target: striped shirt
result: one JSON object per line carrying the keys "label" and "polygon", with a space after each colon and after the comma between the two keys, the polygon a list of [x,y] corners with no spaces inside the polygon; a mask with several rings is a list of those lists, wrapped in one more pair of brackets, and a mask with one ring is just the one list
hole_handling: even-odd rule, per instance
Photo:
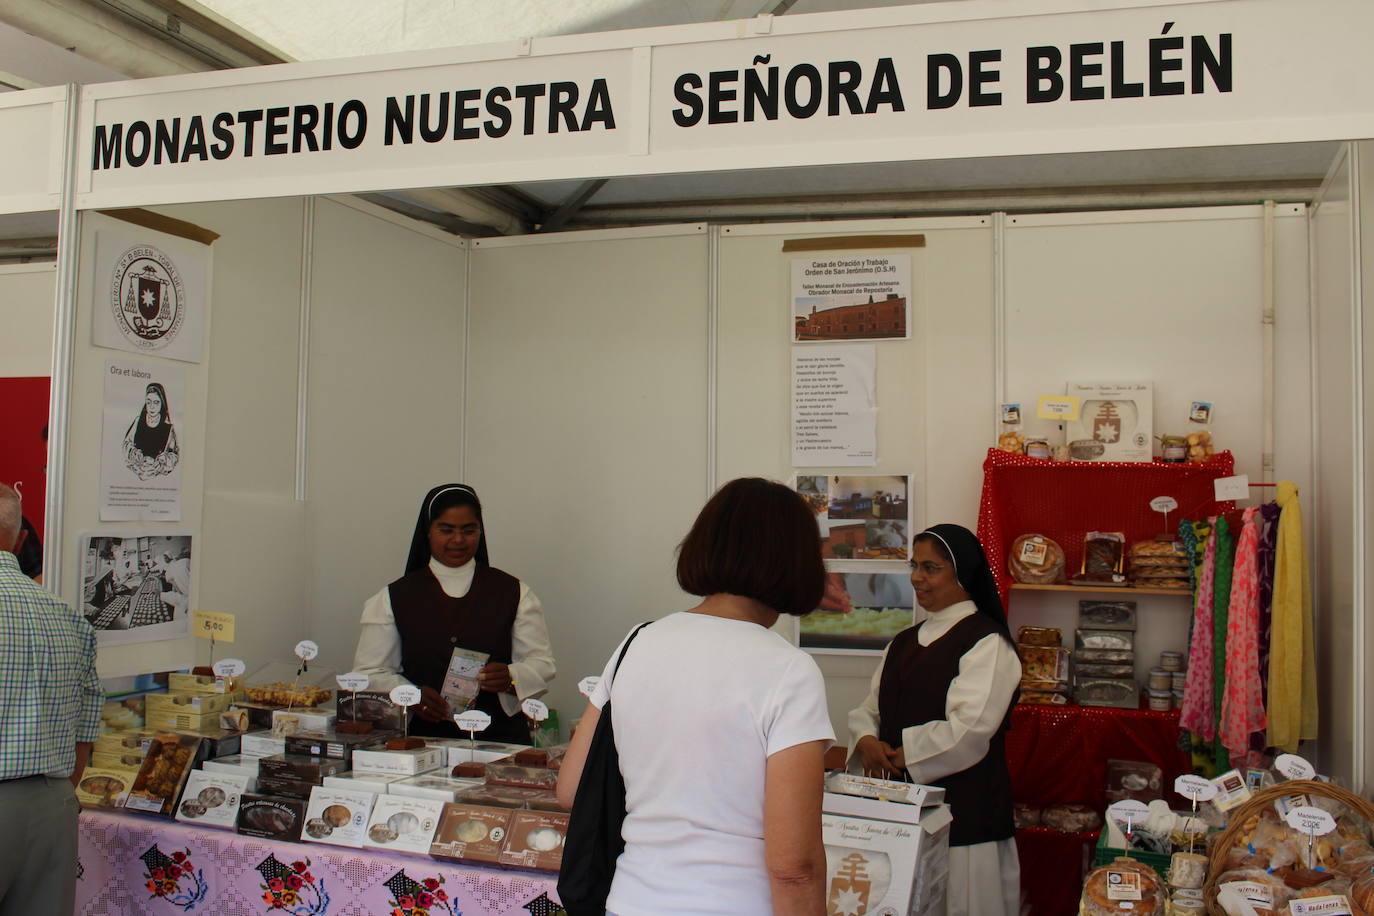
{"label": "striped shirt", "polygon": [[46,774],[67,775],[74,769],[76,742],[93,742],[98,736],[104,695],[96,670],[96,634],[88,622],[72,608],[22,574],[14,554],[0,550],[0,780]]}

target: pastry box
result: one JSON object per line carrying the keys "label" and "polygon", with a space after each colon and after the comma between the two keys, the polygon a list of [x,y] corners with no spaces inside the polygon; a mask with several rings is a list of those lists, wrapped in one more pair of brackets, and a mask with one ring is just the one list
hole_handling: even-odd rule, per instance
{"label": "pastry box", "polygon": [[374,729],[388,731],[402,731],[407,723],[407,711],[405,707],[398,706],[391,701],[386,693],[366,691],[353,692],[341,690],[336,703],[338,722],[369,722],[374,725]]}
{"label": "pastry box", "polygon": [[238,813],[242,796],[249,791],[250,778],[241,774],[198,770],[190,774],[175,813],[175,819],[191,824],[211,826],[233,830],[236,826]]}
{"label": "pastry box", "polygon": [[364,835],[364,846],[410,853],[428,854],[445,804],[434,800],[386,795],[378,797]]}
{"label": "pastry box", "polygon": [[1153,392],[1151,383],[1068,383],[1065,394],[1080,398],[1080,409],[1076,418],[1066,422],[1066,441],[1091,441],[1102,446],[1102,452],[1095,460],[1133,462],[1151,462],[1153,450],[1153,429],[1152,424]]}
{"label": "pastry box", "polygon": [[1159,766],[1149,762],[1108,759],[1106,770],[1106,789],[1105,794],[1108,804],[1127,799],[1132,799],[1149,802],[1163,797],[1163,772]]}
{"label": "pastry box", "polygon": [[492,762],[486,765],[485,780],[487,784],[493,785],[529,788],[552,789],[557,785],[558,772],[546,767],[523,766],[498,762]]}
{"label": "pastry box", "polygon": [[364,734],[341,733],[328,730],[320,733],[310,732],[286,736],[284,753],[291,755],[322,757],[338,759],[351,763],[353,751],[359,748],[382,746],[388,738],[393,737],[393,733],[375,731]]}
{"label": "pastry box", "polygon": [[1109,630],[1077,629],[1075,633],[1075,644],[1077,649],[1127,651],[1134,651],[1134,632],[1122,630]]}
{"label": "pastry box", "polygon": [[555,805],[554,790],[518,787],[484,785],[463,790],[457,799],[459,803],[505,808],[547,807],[546,803],[552,800]]}
{"label": "pastry box", "polygon": [[237,823],[237,832],[242,835],[295,842],[300,840],[307,802],[301,799],[293,799],[253,793],[242,795]]}
{"label": "pastry box", "polygon": [[83,806],[110,807],[122,806],[129,790],[133,784],[138,772],[138,768],[110,768],[91,766],[84,769],[81,779],[75,790],[76,797]]}
{"label": "pastry box", "polygon": [[516,811],[511,818],[506,840],[499,859],[501,865],[553,872],[558,872],[561,864],[563,846],[568,824],[568,814],[538,811]]}
{"label": "pastry box", "polygon": [[354,771],[403,776],[412,776],[431,771],[445,765],[447,758],[447,751],[443,747],[428,747],[405,750],[390,750],[383,748],[358,749],[354,751],[352,763]]}
{"label": "pastry box", "polygon": [[927,810],[919,824],[876,820],[832,813],[822,813],[822,837],[825,855],[825,894],[829,912],[895,913],[944,912],[945,881],[938,867],[930,866],[922,900],[915,899],[919,873],[926,862],[940,862],[947,852],[949,814],[947,807],[942,806]]}
{"label": "pastry box", "polygon": [[1086,662],[1080,659],[1074,665],[1075,676],[1080,679],[1097,678],[1106,678],[1113,679],[1132,678],[1134,674],[1134,668],[1133,664]]}
{"label": "pastry box", "polygon": [[1102,649],[1079,649],[1074,652],[1074,659],[1076,664],[1088,663],[1097,664],[1134,664],[1134,650]]}
{"label": "pastry box", "polygon": [[127,771],[136,774],[141,767],[145,755],[141,752],[111,753],[93,752],[90,756],[88,766],[97,768]]}
{"label": "pastry box", "polygon": [[1017,645],[1028,646],[1057,647],[1062,646],[1062,633],[1060,629],[1049,627],[1023,626],[1018,629],[1016,639]]}
{"label": "pastry box", "polygon": [[316,733],[325,732],[333,728],[336,722],[336,715],[333,709],[290,708],[274,710],[272,714],[272,730],[275,735],[290,736],[305,733]]}
{"label": "pastry box", "polygon": [[1058,646],[1017,645],[1017,650],[1022,662],[1023,681],[1067,682],[1069,678],[1069,650]]}
{"label": "pastry box", "polygon": [[446,803],[430,848],[430,854],[435,857],[487,864],[498,864],[513,814],[511,810],[464,804]]}
{"label": "pastry box", "polygon": [[242,679],[237,677],[223,678],[212,675],[202,675],[187,673],[168,673],[169,692],[182,692],[198,694],[221,694],[236,695],[242,686]]}
{"label": "pastry box", "polygon": [[352,789],[372,792],[380,796],[389,792],[390,785],[403,777],[366,773],[359,773],[352,771],[324,777],[322,785],[329,787],[344,789]]}
{"label": "pastry box", "polygon": [[281,707],[318,707],[333,697],[333,691],[323,685],[334,682],[334,672],[323,666],[316,666],[303,673],[298,673],[296,665],[274,660],[246,677],[244,690],[249,701]]}
{"label": "pastry box", "polygon": [[333,758],[281,754],[261,758],[258,762],[259,776],[302,780],[320,784],[324,777],[348,771],[349,767],[345,761]]}
{"label": "pastry box", "polygon": [[184,692],[151,693],[145,696],[145,715],[168,713],[203,715],[223,712],[233,703],[230,695],[219,693],[199,694]]}
{"label": "pastry box", "polygon": [[207,759],[201,763],[200,767],[204,772],[236,774],[249,780],[245,791],[254,793],[258,771],[258,758],[239,755],[229,756]]}
{"label": "pastry box", "polygon": [[272,795],[305,800],[309,798],[312,790],[321,783],[308,780],[301,780],[281,777],[259,776],[255,788],[258,794]]}
{"label": "pastry box", "polygon": [[186,730],[198,732],[209,731],[217,732],[221,729],[220,712],[197,713],[186,707],[186,711],[179,711],[175,708],[159,712],[148,711],[145,715],[145,720],[149,728],[164,730]]}
{"label": "pastry box", "polygon": [[485,763],[505,759],[526,750],[530,750],[530,746],[492,742],[484,742],[479,739],[471,742],[465,738],[456,739],[450,738],[426,739],[431,746],[443,746],[447,751],[447,766],[454,767],[462,763],[473,762]]}
{"label": "pastry box", "polygon": [[1137,608],[1135,601],[1107,601],[1079,600],[1079,628],[1091,630],[1136,630]]}
{"label": "pastry box", "polygon": [[481,785],[480,780],[457,778],[436,774],[423,774],[418,776],[402,778],[390,784],[387,793],[402,796],[424,798],[452,802],[457,801],[461,792]]}
{"label": "pastry box", "polygon": [[1079,705],[1131,709],[1139,709],[1139,683],[1132,679],[1080,678],[1074,684],[1074,698]]}
{"label": "pastry box", "polygon": [[171,814],[173,805],[194,766],[201,739],[189,736],[160,734],[155,736],[123,807],[133,810],[166,815]]}
{"label": "pastry box", "polygon": [[367,825],[377,796],[372,792],[316,786],[310,795],[301,837],[302,841],[360,848],[363,844]]}
{"label": "pastry box", "polygon": [[245,756],[261,758],[285,753],[285,738],[273,735],[268,731],[248,732],[240,737],[240,753]]}

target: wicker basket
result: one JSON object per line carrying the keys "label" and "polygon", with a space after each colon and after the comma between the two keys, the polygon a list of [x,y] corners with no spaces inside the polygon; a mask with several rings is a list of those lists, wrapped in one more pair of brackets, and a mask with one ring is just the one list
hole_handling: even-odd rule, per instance
{"label": "wicker basket", "polygon": [[1367,825],[1374,825],[1374,803],[1350,791],[1333,784],[1311,780],[1291,780],[1258,790],[1251,798],[1230,813],[1228,827],[1216,837],[1211,848],[1207,879],[1204,885],[1204,899],[1210,916],[1227,916],[1217,901],[1217,880],[1224,871],[1225,860],[1247,821],[1278,800],[1295,795],[1326,798],[1340,803],[1365,820]]}

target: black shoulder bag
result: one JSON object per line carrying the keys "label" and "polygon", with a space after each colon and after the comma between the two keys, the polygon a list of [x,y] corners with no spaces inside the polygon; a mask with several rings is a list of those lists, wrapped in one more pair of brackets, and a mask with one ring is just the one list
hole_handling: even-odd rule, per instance
{"label": "black shoulder bag", "polygon": [[[557,887],[558,898],[569,916],[603,916],[618,857],[625,847],[621,831],[626,814],[626,787],[620,768],[612,722],[612,706],[609,697],[603,706],[587,752],[568,825]],[[625,642],[612,673],[613,679],[630,644],[647,623],[637,628]]]}

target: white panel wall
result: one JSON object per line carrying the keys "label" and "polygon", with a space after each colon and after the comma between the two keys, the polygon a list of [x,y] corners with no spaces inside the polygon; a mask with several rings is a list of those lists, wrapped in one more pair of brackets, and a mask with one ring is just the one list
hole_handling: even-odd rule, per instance
{"label": "white panel wall", "polygon": [[[575,689],[579,678],[600,672],[613,648],[634,624],[692,606],[674,582],[674,551],[707,496],[707,237],[703,232],[665,236],[649,231],[629,235],[589,233],[477,242],[472,249],[465,478],[482,496],[493,564],[527,581],[544,605],[560,672],[548,702],[560,711],[565,727],[586,705]],[[418,496],[425,487],[457,475],[411,476]]]}
{"label": "white panel wall", "polygon": [[[787,481],[793,473],[790,451],[790,337],[789,264],[793,255],[781,251],[785,239],[893,233],[925,235],[927,247],[901,250],[913,256],[913,330],[911,340],[876,341],[879,430],[877,474],[912,474],[915,523],[919,527],[944,520],[975,526],[982,454],[987,445],[988,407],[993,401],[993,305],[992,234],[989,217],[958,219],[850,222],[726,228],[720,242],[717,478],[721,481],[754,474]],[[846,713],[864,699],[876,661],[875,657],[823,655],[816,657],[826,678],[831,721],[841,742],[847,743]],[[778,624],[790,636],[794,625],[787,617]],[[903,563],[883,565],[902,572]]]}
{"label": "white panel wall", "polygon": [[461,478],[460,439],[464,392],[463,384],[465,255],[462,241],[363,204],[321,199],[317,202],[312,245],[307,473],[309,563],[291,572],[303,580],[307,597],[293,612],[295,628],[321,645],[320,663],[341,672],[351,669],[363,601],[402,574],[418,505],[431,483]]}
{"label": "white panel wall", "polygon": [[1313,281],[1313,320],[1316,396],[1314,400],[1318,430],[1316,511],[1312,520],[1314,551],[1311,563],[1314,589],[1321,712],[1319,750],[1321,771],[1348,781],[1354,779],[1355,753],[1352,743],[1358,672],[1353,652],[1354,614],[1364,612],[1353,605],[1357,566],[1365,560],[1357,554],[1354,542],[1356,502],[1355,384],[1354,300],[1353,271],[1356,266],[1353,202],[1353,160],[1347,155],[1334,170],[1312,219]]}
{"label": "white panel wall", "polygon": [[1362,454],[1357,477],[1363,511],[1363,528],[1357,555],[1363,559],[1358,572],[1360,583],[1355,605],[1362,638],[1355,648],[1360,654],[1351,662],[1361,672],[1357,677],[1356,716],[1364,728],[1363,760],[1360,764],[1363,791],[1374,785],[1374,723],[1370,722],[1371,706],[1366,700],[1369,681],[1362,664],[1374,649],[1374,627],[1370,621],[1370,596],[1374,591],[1374,557],[1370,557],[1370,545],[1374,532],[1374,428],[1374,141],[1356,143],[1359,159],[1360,242],[1360,301],[1358,306],[1360,355],[1359,361],[1362,378]]}
{"label": "white panel wall", "polygon": [[[1006,399],[1021,402],[1027,433],[1063,443],[1065,434],[1051,421],[1035,419],[1035,402],[1041,394],[1062,394],[1067,381],[1144,381],[1153,383],[1154,435],[1186,433],[1189,401],[1204,400],[1215,404],[1211,428],[1218,447],[1233,451],[1237,472],[1262,481],[1262,396],[1263,210],[1259,207],[1222,208],[1008,217],[1006,227]],[[1276,324],[1282,340],[1278,382],[1276,479],[1292,479],[1306,492],[1310,491],[1308,315],[1306,213],[1299,205],[1276,209]],[[1144,617],[1136,642],[1137,676],[1143,680],[1163,650],[1186,650],[1191,608],[1188,599],[1171,596],[1134,596]],[[1051,593],[1013,593],[1010,611],[1012,628],[1030,623],[1060,627],[1070,641],[1080,597]],[[1273,490],[1256,490],[1249,506],[1273,499]]]}
{"label": "white panel wall", "polygon": [[46,377],[51,375],[52,359],[53,316],[55,299],[55,262],[0,266],[0,377]]}

